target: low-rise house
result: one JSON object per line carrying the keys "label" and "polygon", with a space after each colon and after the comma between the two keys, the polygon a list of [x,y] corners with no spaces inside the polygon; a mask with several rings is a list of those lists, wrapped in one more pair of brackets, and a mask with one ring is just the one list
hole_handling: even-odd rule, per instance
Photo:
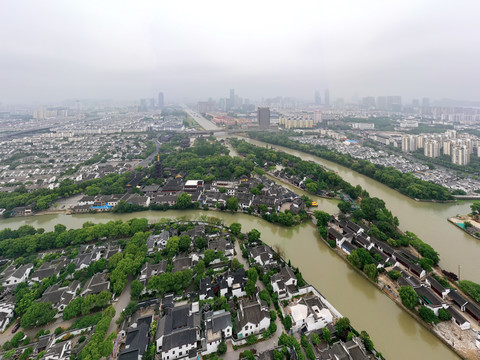
{"label": "low-rise house", "polygon": [[455,290],[449,292],[448,296],[453,302],[455,304],[459,307],[461,311],[465,311],[465,307],[468,303],[469,301],[462,296]]}
{"label": "low-rise house", "polygon": [[132,324],[126,333],[125,349],[120,352],[118,358],[120,360],[142,360],[142,358],[147,349],[149,341],[149,335],[150,325],[153,320],[153,316],[152,315],[137,319],[134,324]]}
{"label": "low-rise house", "polygon": [[445,299],[450,290],[444,287],[432,276],[428,276],[426,279],[426,282],[431,288],[435,293],[443,299]]}
{"label": "low-rise house", "polygon": [[256,263],[262,266],[264,266],[276,263],[274,259],[274,254],[273,250],[269,247],[265,245],[260,245],[249,249],[249,257]]}
{"label": "low-rise house", "polygon": [[34,271],[30,279],[30,282],[39,282],[46,278],[48,278],[54,275],[58,275],[62,269],[68,265],[66,258],[62,258],[52,262],[42,264],[39,268]]}
{"label": "low-rise house", "polygon": [[43,358],[41,359],[46,360],[69,360],[71,355],[71,345],[72,345],[71,341],[64,341],[66,342],[62,342],[55,344],[49,344],[46,348],[46,352]]}
{"label": "low-rise house", "polygon": [[197,341],[200,341],[201,316],[198,303],[194,303],[177,306],[167,309],[167,313],[159,320],[156,335],[156,346],[157,352],[162,351],[162,359],[169,360],[175,359],[179,357],[183,357],[191,350],[196,348]]}
{"label": "low-rise house", "polygon": [[16,286],[18,284],[27,280],[34,266],[31,264],[25,264],[17,268],[13,265],[8,266],[3,273],[2,280],[2,287]]}
{"label": "low-rise house", "polygon": [[280,271],[280,272],[275,274],[271,276],[271,284],[274,292],[278,294],[278,298],[281,300],[285,299],[289,299],[298,291],[297,284],[297,278],[294,272],[289,266],[284,266]]}
{"label": "low-rise house", "polygon": [[159,185],[155,185],[155,184],[153,185],[146,185],[141,188],[141,190],[144,194],[144,195],[149,197],[152,198],[154,197],[160,192],[161,188]]}
{"label": "low-rise house", "polygon": [[467,313],[477,321],[477,324],[480,324],[480,308],[476,305],[471,302],[469,302],[469,303],[465,305],[465,312]]}
{"label": "low-rise house", "polygon": [[173,273],[187,269],[191,269],[194,265],[194,263],[192,257],[175,257],[172,262],[173,266],[172,273]]}
{"label": "low-rise house", "polygon": [[160,234],[155,235],[151,235],[148,237],[146,242],[149,255],[162,250],[165,248],[167,242],[170,237],[169,233],[167,230],[163,230]]}
{"label": "low-rise house", "polygon": [[237,338],[242,339],[254,334],[259,334],[268,328],[270,321],[270,317],[268,307],[262,301],[248,302],[241,300],[240,305],[235,322],[235,326],[237,333]]}
{"label": "low-rise house", "polygon": [[451,314],[452,318],[452,321],[457,325],[463,330],[467,330],[470,329],[471,325],[469,321],[460,313],[454,308],[451,306],[447,308],[447,311]]}
{"label": "low-rise house", "polygon": [[302,210],[306,211],[306,206],[304,202],[304,201],[299,198],[298,198],[294,200],[290,206],[290,211],[291,211],[295,214],[299,214]]}
{"label": "low-rise house", "polygon": [[152,276],[163,274],[162,273],[166,272],[168,260],[163,260],[156,264],[152,264],[148,262],[147,262],[143,265],[139,276],[139,280],[145,287]]}
{"label": "low-rise house", "polygon": [[158,205],[162,205],[175,206],[177,202],[177,197],[176,195],[172,195],[162,194],[163,195],[158,195],[154,197],[153,203]]}
{"label": "low-rise house", "polygon": [[209,299],[213,299],[215,295],[213,289],[212,285],[211,278],[207,276],[200,281],[198,293],[199,295],[199,300],[203,301]]}
{"label": "low-rise house", "polygon": [[10,297],[8,298],[2,299],[0,302],[0,331],[4,331],[14,316],[15,301],[14,298]]}
{"label": "low-rise house", "polygon": [[89,205],[91,206],[94,205],[95,200],[95,196],[90,196],[84,195],[78,202],[78,206],[82,206]]}
{"label": "low-rise house", "polygon": [[333,321],[333,316],[329,309],[324,305],[319,297],[313,295],[300,299],[298,302],[296,301],[290,306],[288,312],[292,319],[292,329],[295,331],[299,331],[308,332],[320,329],[326,326]]}
{"label": "low-rise house", "polygon": [[109,290],[110,288],[110,282],[105,280],[105,276],[101,273],[97,273],[88,280],[83,289],[81,293],[82,296],[86,296],[90,294],[97,294],[105,290]]}
{"label": "low-rise house", "polygon": [[213,239],[209,239],[208,244],[208,249],[213,250],[216,252],[214,253],[222,252],[225,254],[224,255],[230,258],[234,256],[234,250],[232,242],[222,237],[221,237]]}
{"label": "low-rise house", "polygon": [[429,288],[422,286],[420,287],[414,288],[414,289],[418,296],[420,303],[430,309],[438,316],[438,313],[439,309],[448,307],[447,306],[447,305],[442,303],[441,299]]}
{"label": "low-rise house", "polygon": [[369,358],[366,353],[363,343],[360,338],[356,337],[346,343],[342,341],[337,342],[330,347],[320,352],[320,356],[317,358],[324,360],[328,360],[332,359],[339,360],[368,360]]}
{"label": "low-rise house", "polygon": [[61,317],[62,314],[66,306],[75,298],[78,291],[81,287],[80,281],[74,280],[67,286],[61,287],[60,284],[56,284],[48,288],[42,295],[39,301],[46,303],[51,303],[53,308],[58,311],[56,317]]}
{"label": "low-rise house", "polygon": [[204,324],[205,330],[205,338],[202,342],[202,355],[210,354],[217,351],[219,344],[232,336],[233,327],[232,325],[230,312],[228,312],[223,309],[215,312],[207,312],[205,315],[205,320]]}
{"label": "low-rise house", "polygon": [[232,296],[242,297],[246,295],[245,289],[246,283],[248,278],[247,277],[244,269],[240,268],[235,271],[228,270],[225,274],[218,277],[217,284],[214,288],[214,291],[217,287],[221,297],[229,294]]}

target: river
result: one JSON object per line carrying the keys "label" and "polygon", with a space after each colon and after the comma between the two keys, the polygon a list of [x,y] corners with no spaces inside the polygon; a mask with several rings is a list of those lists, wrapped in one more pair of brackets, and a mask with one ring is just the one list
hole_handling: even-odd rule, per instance
{"label": "river", "polygon": [[[418,235],[423,241],[431,245],[440,255],[440,266],[447,270],[457,273],[460,264],[460,278],[480,282],[480,268],[478,264],[480,257],[480,241],[468,235],[447,221],[448,217],[471,212],[470,207],[471,201],[457,203],[443,203],[421,202],[415,201],[384,185],[352,170],[332,162],[301,152],[280,146],[274,145],[273,147],[299,157],[305,160],[311,160],[324,165],[338,172],[341,177],[355,186],[360,185],[369,192],[370,196],[375,196],[385,201],[387,207],[400,220],[400,229],[411,231]],[[251,143],[264,147],[266,143],[250,139],[244,139]]]}
{"label": "river", "polygon": [[[87,220],[95,223],[121,219],[125,221],[134,217],[145,217],[151,222],[158,222],[161,218],[190,219],[198,218],[201,214],[222,218],[227,225],[236,222],[242,223],[242,231],[246,232],[254,228],[261,232],[261,239],[271,246],[279,245],[284,257],[291,260],[293,266],[298,266],[307,282],[315,286],[343,315],[349,317],[356,329],[369,332],[378,349],[388,360],[419,359],[458,359],[457,355],[413,319],[385,295],[355,271],[332,251],[320,238],[315,227],[311,222],[292,228],[286,228],[271,224],[259,218],[243,214],[231,214],[227,212],[209,211],[170,211],[165,212],[148,211],[129,214],[115,214],[111,213],[70,215],[58,214],[6,219],[0,220],[0,228],[10,227],[14,229],[24,224],[41,227],[48,231],[52,230],[57,223],[65,224],[69,228],[78,228]],[[335,201],[324,200],[328,207],[335,208]]]}
{"label": "river", "polygon": [[[291,259],[293,265],[300,267],[306,281],[313,285],[345,316],[349,317],[357,330],[365,330],[369,332],[377,347],[387,359],[457,359],[457,355],[397,306],[385,295],[352,269],[320,240],[315,227],[310,223],[292,228],[280,227],[248,215],[198,211],[177,211],[159,212],[147,211],[131,214],[116,214],[110,213],[98,214],[66,215],[60,214],[6,219],[0,220],[0,229],[7,227],[16,228],[25,224],[52,230],[55,224],[62,223],[69,228],[79,228],[85,221],[102,222],[119,219],[126,220],[133,217],[145,217],[151,221],[157,221],[163,217],[182,219],[194,218],[202,214],[220,217],[228,224],[240,221],[244,232],[256,227],[262,234],[262,240],[272,246],[279,245],[283,251],[286,259]],[[464,233],[446,221],[446,217],[469,212],[469,201],[462,204],[417,202],[408,198],[378,182],[344,167],[317,157],[279,146],[274,147],[307,160],[313,160],[335,170],[346,180],[355,185],[359,184],[373,196],[383,199],[390,210],[400,219],[400,229],[412,231],[425,241],[433,246],[440,254],[442,268],[456,272],[461,264],[461,278],[469,279],[480,282],[480,270],[477,265],[480,253],[480,242]],[[318,198],[314,198],[319,204],[319,209],[332,213],[337,212],[337,201]],[[250,143],[265,146],[263,142],[247,139]]]}

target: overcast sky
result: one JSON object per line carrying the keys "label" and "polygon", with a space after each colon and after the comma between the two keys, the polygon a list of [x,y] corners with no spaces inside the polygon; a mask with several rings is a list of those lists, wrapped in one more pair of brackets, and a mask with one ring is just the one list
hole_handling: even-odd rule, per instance
{"label": "overcast sky", "polygon": [[0,2],[0,103],[13,103],[32,101],[56,101],[68,98],[92,98],[133,99],[156,96],[159,90],[164,92],[166,101],[227,97],[230,88],[234,88],[240,96],[253,99],[280,95],[312,99],[314,91],[329,88],[332,97],[344,97],[348,101],[355,93],[359,96],[400,95],[406,99],[423,97],[480,100],[480,4],[479,0],[465,1],[406,1],[335,0],[325,1],[143,1],[92,1],[6,0]]}

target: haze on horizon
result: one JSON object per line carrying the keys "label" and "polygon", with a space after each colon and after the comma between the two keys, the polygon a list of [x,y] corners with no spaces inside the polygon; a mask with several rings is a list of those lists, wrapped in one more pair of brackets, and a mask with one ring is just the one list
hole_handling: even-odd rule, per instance
{"label": "haze on horizon", "polygon": [[0,102],[5,104],[38,101],[58,101],[69,98],[106,98],[127,100],[156,96],[159,90],[164,92],[166,101],[181,101],[186,98],[227,97],[229,88],[235,88],[237,94],[252,99],[281,95],[312,100],[314,91],[329,88],[333,97],[400,95],[407,99],[424,97],[480,100],[480,23],[477,19],[480,9],[480,3],[473,1],[333,1],[305,1],[298,3],[283,1],[240,2],[210,1],[100,1],[20,0],[0,2]]}

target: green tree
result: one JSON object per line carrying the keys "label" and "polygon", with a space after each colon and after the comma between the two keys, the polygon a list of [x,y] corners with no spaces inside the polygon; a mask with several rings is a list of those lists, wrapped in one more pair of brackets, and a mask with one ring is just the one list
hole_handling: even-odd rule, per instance
{"label": "green tree", "polygon": [[215,256],[215,251],[211,249],[204,251],[204,261],[207,267],[213,260],[215,260],[216,254]]}
{"label": "green tree", "polygon": [[28,327],[39,326],[46,324],[54,319],[54,318],[58,310],[53,309],[51,303],[45,303],[39,302],[31,305],[21,319],[21,324],[24,328]]}
{"label": "green tree", "polygon": [[217,354],[220,355],[221,355],[225,354],[227,350],[227,346],[225,342],[226,341],[222,341],[218,346],[217,350]]}
{"label": "green tree", "polygon": [[344,340],[345,338],[345,336],[350,328],[350,320],[346,317],[342,317],[344,318],[340,318],[335,325],[337,332]]}
{"label": "green tree", "polygon": [[472,213],[473,215],[480,214],[480,201],[475,201],[471,204],[470,208],[471,206]]}
{"label": "green tree", "polygon": [[438,318],[442,321],[446,321],[451,320],[452,316],[451,316],[450,312],[449,312],[445,309],[442,308],[438,310]]}
{"label": "green tree", "polygon": [[226,205],[227,209],[231,211],[232,212],[236,212],[238,209],[238,198],[236,197],[229,197],[226,201]]}
{"label": "green tree", "polygon": [[258,230],[254,229],[252,229],[248,234],[248,238],[249,242],[254,242],[259,240],[261,235],[261,234]]}
{"label": "green tree", "polygon": [[181,252],[185,252],[190,248],[191,242],[190,238],[188,235],[184,235],[180,237],[178,245],[179,245],[179,249]]}
{"label": "green tree", "polygon": [[330,221],[331,215],[326,212],[318,210],[315,210],[313,214],[314,214],[314,216],[317,220],[317,226],[323,226],[323,227],[327,226],[329,221]]}
{"label": "green tree", "polygon": [[377,267],[374,265],[376,264],[368,264],[364,266],[364,271],[367,276],[373,281],[376,281],[378,274]]}
{"label": "green tree", "polygon": [[242,227],[240,223],[232,223],[229,228],[232,233],[232,234],[236,235],[240,234],[241,230]]}
{"label": "green tree", "polygon": [[290,316],[288,315],[286,315],[283,320],[282,322],[287,332],[290,331],[290,330],[292,326],[292,320]]}
{"label": "green tree", "polygon": [[404,304],[407,308],[412,309],[418,304],[418,296],[414,290],[413,287],[409,286],[403,286],[398,289],[399,293],[403,306]]}
{"label": "green tree", "polygon": [[177,198],[177,202],[176,207],[179,209],[187,209],[191,207],[192,206],[192,202],[191,197],[188,193],[182,192]]}
{"label": "green tree", "polygon": [[432,310],[424,306],[421,306],[419,310],[419,314],[420,316],[425,322],[430,323],[437,324],[439,323],[439,319],[438,318]]}
{"label": "green tree", "polygon": [[331,340],[331,335],[330,331],[327,327],[323,327],[325,328],[322,328],[322,336],[323,340],[329,344],[330,344]]}
{"label": "green tree", "polygon": [[373,342],[370,338],[369,334],[365,331],[361,331],[361,332],[360,336],[364,344],[367,351],[372,351],[374,347],[374,343]]}
{"label": "green tree", "polygon": [[138,280],[136,279],[132,281],[131,286],[131,297],[134,299],[138,299],[143,291],[144,289],[144,285]]}
{"label": "green tree", "polygon": [[239,262],[238,259],[234,258],[235,259],[232,259],[231,264],[231,268],[234,272],[235,271],[239,269],[244,267],[244,265]]}

